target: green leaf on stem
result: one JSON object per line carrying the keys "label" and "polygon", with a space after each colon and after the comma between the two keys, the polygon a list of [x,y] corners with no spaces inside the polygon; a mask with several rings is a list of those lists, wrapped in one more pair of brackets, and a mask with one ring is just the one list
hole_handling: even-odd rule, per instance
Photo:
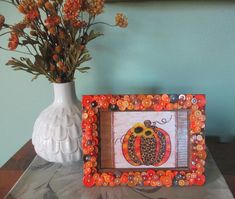
{"label": "green leaf on stem", "polygon": [[87,69],[88,70],[91,68],[89,67],[80,67],[76,69],[78,70],[78,71],[82,73],[87,73]]}
{"label": "green leaf on stem", "polygon": [[89,34],[88,36],[87,34],[86,43],[98,37],[103,35],[104,34],[100,32],[96,32],[93,30],[91,30]]}

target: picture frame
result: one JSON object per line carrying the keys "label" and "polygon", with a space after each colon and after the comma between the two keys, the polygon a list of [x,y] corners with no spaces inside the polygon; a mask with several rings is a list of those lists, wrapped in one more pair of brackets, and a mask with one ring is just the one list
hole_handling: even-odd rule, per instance
{"label": "picture frame", "polygon": [[82,146],[84,157],[84,171],[83,184],[88,187],[97,186],[117,186],[121,185],[134,186],[164,186],[169,187],[173,185],[180,186],[203,185],[205,182],[205,161],[206,157],[205,132],[205,125],[206,117],[205,112],[206,98],[204,94],[133,94],[129,95],[84,95],[82,99],[83,112],[82,113],[82,127],[83,131]]}

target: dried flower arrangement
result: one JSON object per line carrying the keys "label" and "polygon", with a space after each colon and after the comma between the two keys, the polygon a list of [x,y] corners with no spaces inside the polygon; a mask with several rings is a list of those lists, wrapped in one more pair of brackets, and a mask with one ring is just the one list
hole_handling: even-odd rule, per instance
{"label": "dried flower arrangement", "polygon": [[[0,0],[2,1],[14,5],[23,16],[23,20],[16,24],[12,25],[5,22],[5,17],[0,14],[0,29],[3,33],[0,36],[8,34],[10,35],[8,46],[8,48],[0,47],[2,49],[15,51],[20,53],[24,53],[27,57],[13,58],[6,63],[16,70],[22,70],[33,74],[35,79],[40,75],[44,75],[50,82],[63,83],[73,81],[76,70],[77,70],[83,73],[90,69],[90,67],[82,67],[81,64],[90,60],[91,57],[87,48],[88,42],[102,35],[100,32],[96,32],[93,28],[95,24],[103,24],[111,26],[118,26],[122,28],[127,27],[128,23],[126,16],[121,13],[117,13],[115,19],[116,24],[112,25],[102,22],[96,22],[96,16],[102,14],[104,7],[104,0]],[[16,50],[19,45],[27,51]]]}

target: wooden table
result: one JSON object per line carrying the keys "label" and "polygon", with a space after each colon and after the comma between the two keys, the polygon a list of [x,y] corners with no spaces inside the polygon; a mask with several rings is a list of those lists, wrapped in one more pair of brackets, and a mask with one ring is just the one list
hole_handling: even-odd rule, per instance
{"label": "wooden table", "polygon": [[[30,163],[36,154],[33,148],[32,144],[30,140],[9,160],[0,168],[0,199],[3,198],[12,187],[27,168]],[[230,188],[235,197],[235,143],[220,143],[218,138],[214,137],[208,137],[206,141],[207,141],[207,145],[215,160],[222,173]]]}

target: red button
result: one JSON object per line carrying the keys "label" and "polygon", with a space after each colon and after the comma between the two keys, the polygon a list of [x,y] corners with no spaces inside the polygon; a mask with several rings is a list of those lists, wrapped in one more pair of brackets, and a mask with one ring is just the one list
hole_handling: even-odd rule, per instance
{"label": "red button", "polygon": [[197,104],[200,108],[201,107],[205,106],[206,102],[206,100],[205,95],[196,95],[195,97],[197,100]]}
{"label": "red button", "polygon": [[152,177],[152,176],[156,174],[157,173],[153,170],[147,170],[147,172],[148,176]]}
{"label": "red button", "polygon": [[205,176],[203,175],[199,176],[195,179],[195,184],[200,186],[204,184],[205,182]]}
{"label": "red button", "polygon": [[83,184],[87,187],[92,187],[95,183],[95,181],[91,175],[85,175],[83,178]]}

